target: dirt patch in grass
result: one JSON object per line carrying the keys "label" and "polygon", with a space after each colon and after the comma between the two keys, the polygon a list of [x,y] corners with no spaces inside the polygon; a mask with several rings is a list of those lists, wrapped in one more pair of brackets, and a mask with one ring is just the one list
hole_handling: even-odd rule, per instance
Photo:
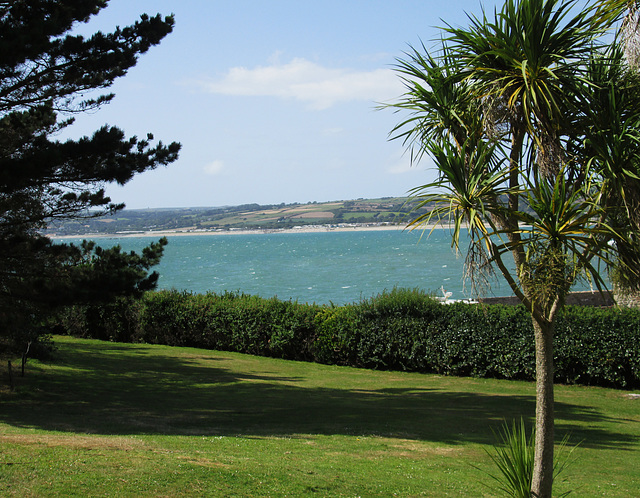
{"label": "dirt patch in grass", "polygon": [[[451,447],[436,446],[418,441],[407,439],[374,438],[374,448],[365,449],[364,447],[356,453],[351,455],[352,458],[363,459],[378,460],[386,458],[396,458],[416,460],[431,459],[435,457],[455,457],[464,453],[469,454],[469,448],[464,449]],[[325,454],[344,455],[341,451],[329,451]],[[375,441],[380,442],[379,446]]]}
{"label": "dirt patch in grass", "polygon": [[97,437],[74,435],[70,436],[58,435],[31,435],[17,434],[15,435],[0,435],[0,442],[23,445],[45,445],[49,447],[62,447],[93,450],[108,449],[113,450],[130,451],[145,446],[143,442],[128,438]]}
{"label": "dirt patch in grass", "polygon": [[459,448],[446,447],[426,445],[412,440],[395,440],[388,445],[394,449],[383,454],[401,457],[405,457],[414,459],[419,458],[428,458],[434,455],[443,456],[452,456],[462,452]]}
{"label": "dirt patch in grass", "polygon": [[187,463],[209,468],[230,468],[229,465],[214,461],[204,457],[179,456],[178,455],[178,459]]}

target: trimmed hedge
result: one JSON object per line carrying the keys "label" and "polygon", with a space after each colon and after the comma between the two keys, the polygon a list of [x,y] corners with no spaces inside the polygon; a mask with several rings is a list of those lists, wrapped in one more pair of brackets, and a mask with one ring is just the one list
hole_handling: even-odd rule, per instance
{"label": "trimmed hedge", "polygon": [[[420,290],[394,289],[362,302],[341,306],[324,306],[262,298],[234,292],[199,294],[174,291],[149,292],[139,300],[121,300],[109,305],[76,307],[66,311],[60,324],[72,335],[116,341],[149,343],[232,351],[265,356],[376,369],[403,370],[453,375],[530,380],[535,376],[535,355],[531,317],[522,306],[452,304],[444,306]],[[555,337],[555,381],[561,383],[575,383],[621,388],[640,388],[640,310],[567,307],[557,321]]]}

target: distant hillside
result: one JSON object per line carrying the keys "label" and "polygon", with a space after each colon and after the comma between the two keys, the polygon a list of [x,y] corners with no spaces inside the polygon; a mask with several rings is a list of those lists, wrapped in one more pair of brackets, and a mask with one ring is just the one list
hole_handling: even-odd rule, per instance
{"label": "distant hillside", "polygon": [[305,225],[348,224],[406,224],[417,212],[410,213],[412,207],[404,197],[391,197],[376,199],[364,199],[318,203],[266,205],[252,204],[228,207],[208,208],[176,208],[133,210],[124,210],[114,215],[97,218],[58,222],[50,227],[46,233],[52,236],[96,234],[112,234],[143,231],[189,230],[206,231],[237,229],[279,229]]}

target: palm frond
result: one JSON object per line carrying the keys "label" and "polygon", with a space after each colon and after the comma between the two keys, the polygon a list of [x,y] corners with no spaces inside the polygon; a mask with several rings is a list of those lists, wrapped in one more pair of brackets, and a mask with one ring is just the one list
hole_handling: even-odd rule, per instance
{"label": "palm frond", "polygon": [[493,274],[488,240],[499,232],[493,220],[493,215],[504,210],[500,199],[508,190],[506,182],[510,171],[502,167],[503,161],[496,158],[499,144],[482,142],[476,144],[467,142],[459,149],[449,142],[431,142],[425,145],[437,166],[439,176],[436,181],[413,189],[409,194],[417,201],[416,209],[429,208],[428,212],[417,217],[410,222],[408,227],[412,229],[430,227],[431,232],[438,226],[445,224],[450,227],[452,234],[452,247],[459,251],[462,230],[467,228],[470,242],[465,263],[465,279],[471,282],[473,293],[486,288],[489,279]]}

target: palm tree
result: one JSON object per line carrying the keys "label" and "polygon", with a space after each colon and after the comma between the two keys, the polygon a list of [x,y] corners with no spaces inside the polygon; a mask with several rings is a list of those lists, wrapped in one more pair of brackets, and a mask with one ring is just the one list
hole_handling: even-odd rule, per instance
{"label": "palm tree", "polygon": [[640,143],[638,133],[640,126],[640,76],[625,55],[625,46],[615,44],[604,54],[598,54],[590,60],[588,68],[588,80],[593,83],[584,92],[585,105],[582,117],[585,126],[589,126],[589,134],[585,138],[582,149],[583,161],[591,161],[602,177],[600,185],[603,195],[602,202],[607,206],[607,223],[614,228],[616,235],[611,238],[617,249],[616,259],[610,270],[610,279],[617,293],[637,293],[640,289],[640,280],[635,269],[640,268]]}
{"label": "palm tree", "polygon": [[[631,209],[621,210],[616,200],[622,194],[635,207],[633,196],[624,186],[627,179],[640,180],[640,175],[620,165],[621,158],[602,145],[613,136],[636,143],[629,153],[637,166],[639,129],[635,84],[614,41],[605,43],[603,35],[620,20],[629,4],[628,0],[605,0],[578,9],[575,1],[549,0],[506,0],[501,10],[470,19],[469,28],[445,27],[438,52],[412,50],[396,66],[408,89],[399,102],[391,106],[410,115],[393,130],[392,137],[403,139],[416,160],[426,153],[433,157],[438,173],[436,181],[413,189],[420,207],[431,206],[431,212],[410,222],[415,229],[430,221],[449,222],[453,225],[453,245],[458,248],[461,229],[467,227],[471,240],[465,267],[477,290],[481,290],[496,267],[531,314],[536,346],[536,444],[532,494],[550,498],[553,480],[554,419],[553,400],[553,337],[555,320],[573,283],[584,277],[601,289],[604,283],[598,271],[598,261],[612,262],[615,248],[633,247],[621,228],[628,226]],[[623,124],[615,129],[605,124],[604,111],[620,117]],[[623,91],[625,98],[618,102],[606,89]],[[516,270],[510,271],[506,257],[512,255]],[[590,101],[598,95],[598,107]],[[624,77],[626,85],[617,87]]]}

